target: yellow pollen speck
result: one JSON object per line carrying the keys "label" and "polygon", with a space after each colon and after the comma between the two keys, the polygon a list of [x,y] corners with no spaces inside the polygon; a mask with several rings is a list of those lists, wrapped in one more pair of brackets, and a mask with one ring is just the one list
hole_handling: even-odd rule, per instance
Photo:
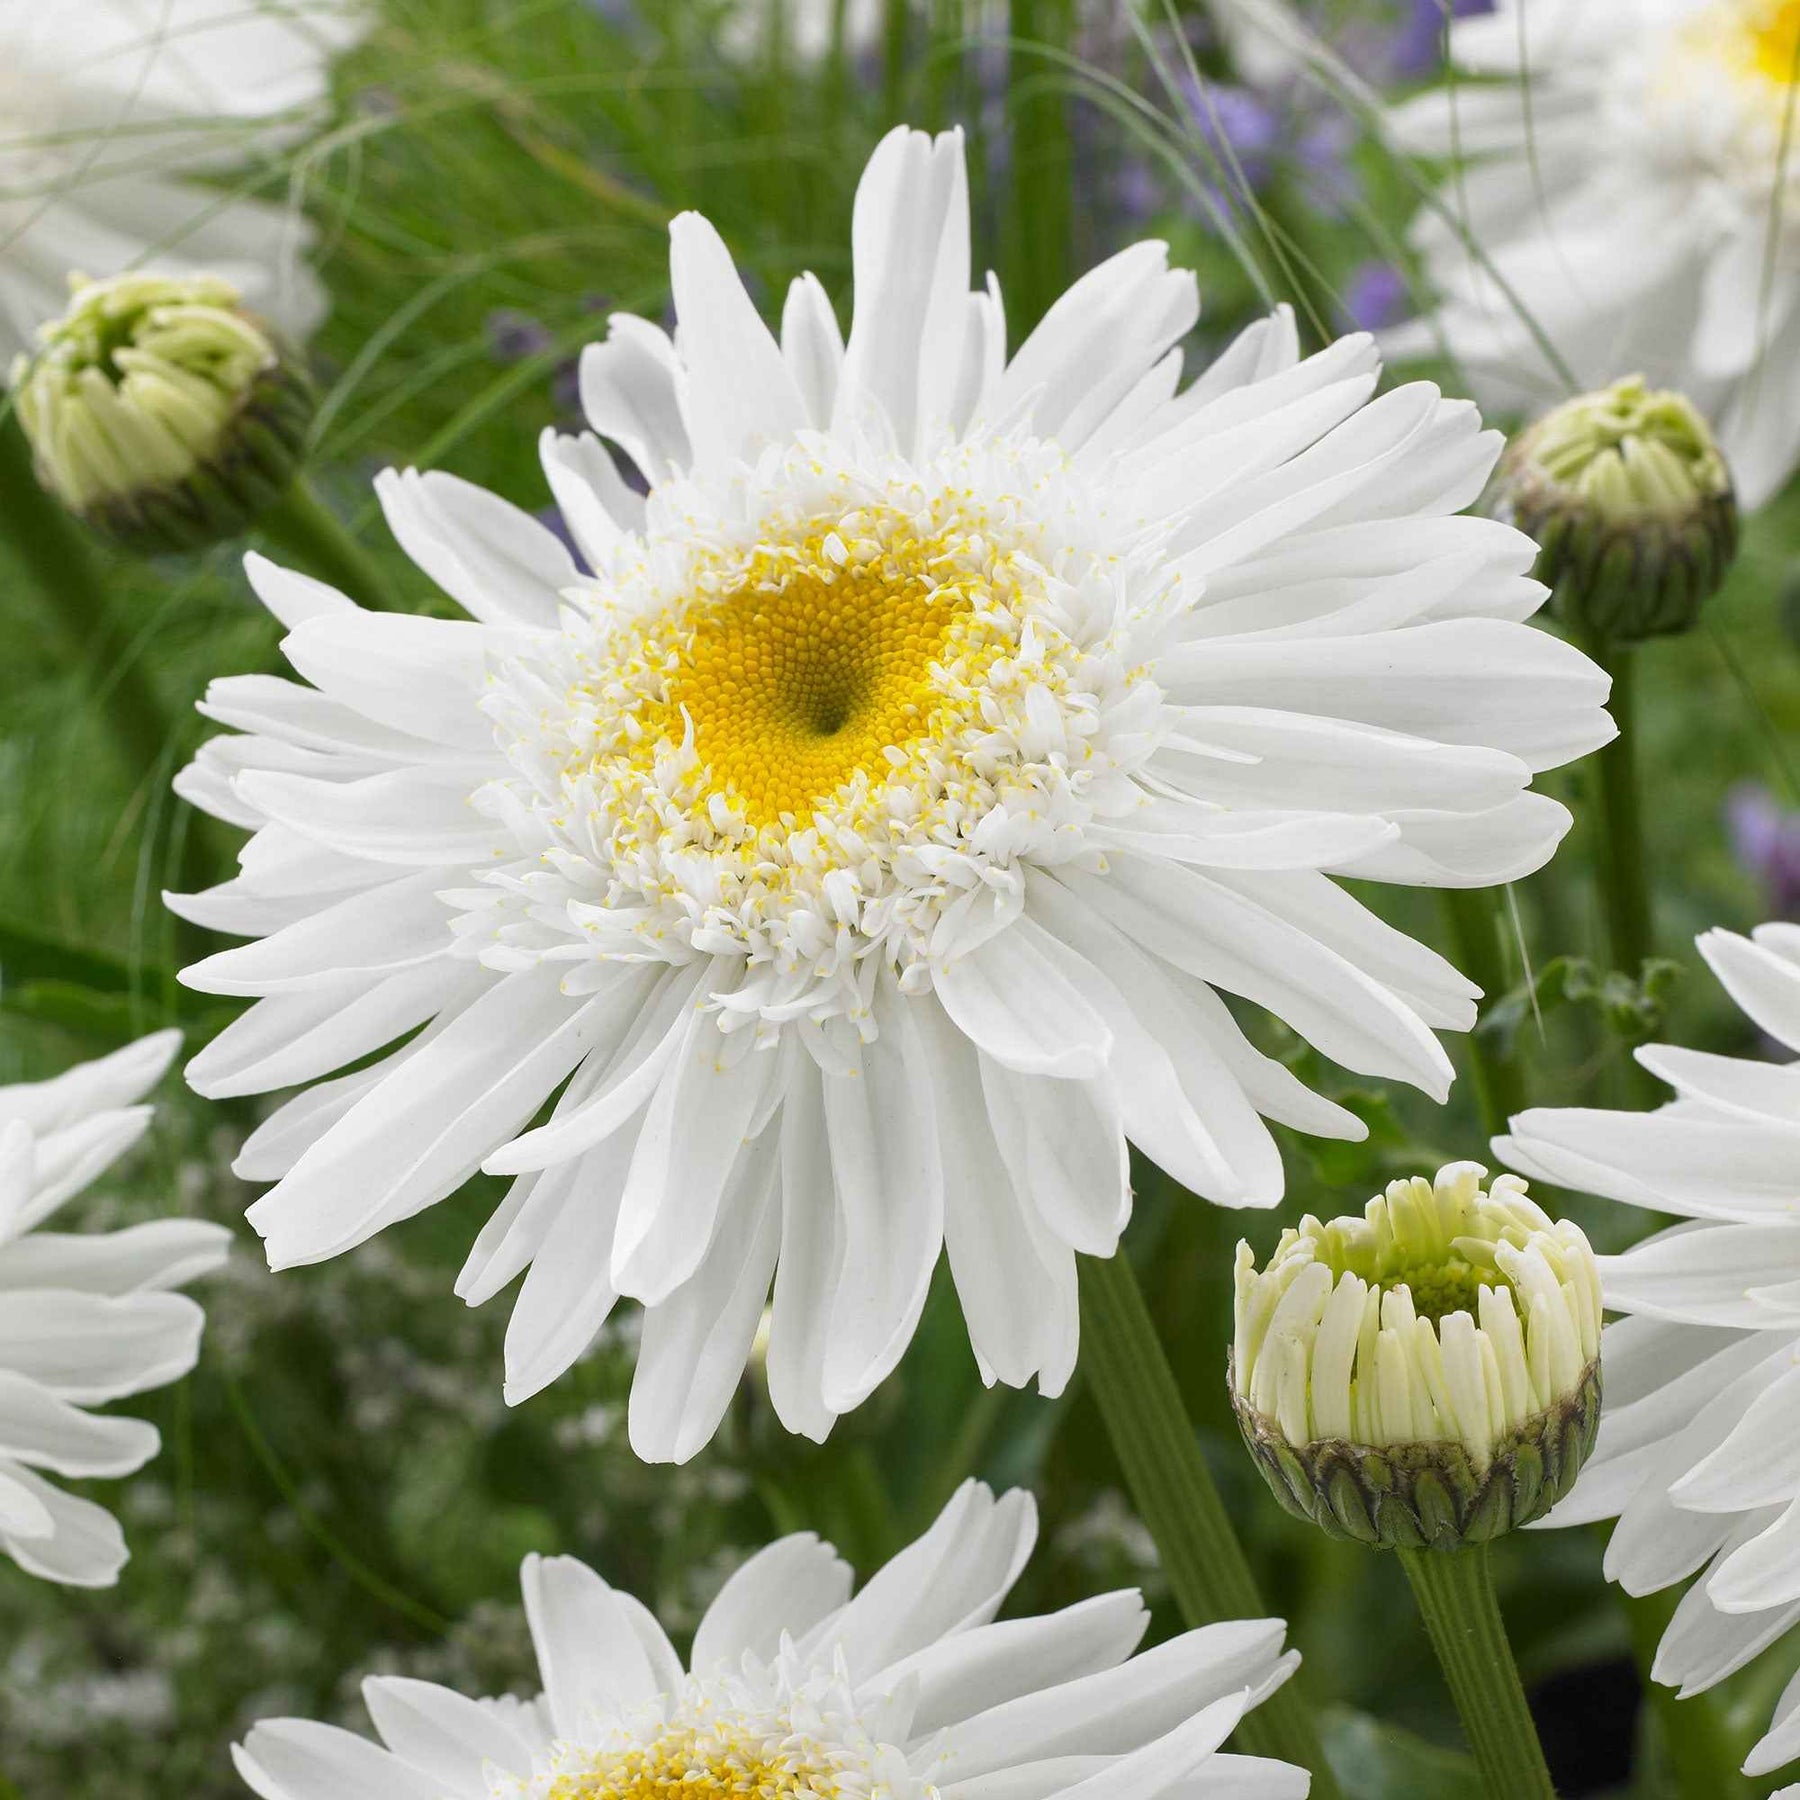
{"label": "yellow pollen speck", "polygon": [[642,714],[648,749],[658,740],[680,741],[691,721],[696,754],[710,770],[712,791],[737,796],[748,822],[758,827],[790,816],[800,825],[859,771],[879,775],[891,747],[908,743],[926,726],[934,701],[932,669],[945,652],[951,628],[970,606],[959,587],[935,579],[922,545],[884,545],[882,554],[859,564],[836,530],[756,556],[735,590],[688,611],[661,702]]}

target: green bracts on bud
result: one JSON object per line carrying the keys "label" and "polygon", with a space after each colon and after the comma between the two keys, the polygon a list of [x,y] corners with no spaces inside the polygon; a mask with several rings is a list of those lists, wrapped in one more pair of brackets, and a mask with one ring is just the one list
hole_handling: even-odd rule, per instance
{"label": "green bracts on bud", "polygon": [[1405,1444],[1378,1449],[1335,1439],[1290,1447],[1275,1425],[1234,1392],[1234,1404],[1244,1439],[1275,1497],[1289,1513],[1313,1523],[1329,1535],[1378,1548],[1452,1549],[1493,1539],[1541,1517],[1567,1494],[1594,1445],[1602,1394],[1597,1361],[1587,1368],[1575,1394],[1537,1415],[1493,1447],[1483,1468],[1460,1445],[1440,1442]]}
{"label": "green bracts on bud", "polygon": [[1738,549],[1738,508],[1729,470],[1704,419],[1681,394],[1649,389],[1641,377],[1631,377],[1552,409],[1513,440],[1499,464],[1493,510],[1540,543],[1536,574],[1551,589],[1557,615],[1582,638],[1621,643],[1686,631],[1724,579]]}
{"label": "green bracts on bud", "polygon": [[221,278],[128,274],[95,283],[73,278],[71,306],[40,330],[36,356],[17,358],[10,375],[17,409],[42,486],[94,529],[131,548],[148,552],[192,550],[238,534],[287,492],[298,470],[317,401],[309,380],[263,324],[241,306],[237,290]]}
{"label": "green bracts on bud", "polygon": [[1576,1225],[1553,1221],[1527,1198],[1523,1181],[1502,1175],[1484,1192],[1480,1164],[1447,1165],[1434,1180],[1396,1181],[1358,1216],[1323,1224],[1310,1216],[1284,1233],[1266,1269],[1259,1273],[1247,1244],[1238,1247],[1231,1389],[1244,1440],[1280,1504],[1334,1536],[1384,1548],[1449,1550],[1504,1534],[1542,1515],[1567,1493],[1593,1445],[1600,1408],[1600,1287],[1592,1251]]}

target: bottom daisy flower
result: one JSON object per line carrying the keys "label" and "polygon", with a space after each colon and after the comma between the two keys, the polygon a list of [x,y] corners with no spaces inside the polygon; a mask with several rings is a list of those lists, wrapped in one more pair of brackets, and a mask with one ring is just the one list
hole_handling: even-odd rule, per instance
{"label": "bottom daisy flower", "polygon": [[382,1744],[325,1723],[288,1719],[259,1723],[233,1752],[240,1774],[263,1800],[661,1800],[752,1794],[768,1799],[1043,1800],[1065,1795],[1087,1800],[1301,1800],[1311,1783],[1306,1771],[1284,1763],[1217,1753],[1239,1719],[1285,1680],[1297,1663],[1280,1620],[1235,1621],[1194,1630],[1132,1658],[1149,1618],[1135,1590],[1100,1595],[1048,1616],[993,1622],[1036,1539],[1032,1497],[966,1482],[930,1528],[851,1597],[852,1572],[831,1547],[807,1532],[777,1540],[737,1570],[700,1621],[686,1671],[651,1613],[574,1558],[526,1558],[521,1587],[545,1691],[540,1699],[474,1699],[419,1681],[372,1677],[362,1690]]}

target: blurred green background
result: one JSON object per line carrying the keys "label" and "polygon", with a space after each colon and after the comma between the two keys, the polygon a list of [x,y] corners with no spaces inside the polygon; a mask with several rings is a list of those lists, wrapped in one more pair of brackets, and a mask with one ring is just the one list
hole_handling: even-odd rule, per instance
{"label": "blurred green background", "polygon": [[[974,186],[978,261],[1001,272],[1014,344],[1073,273],[1140,235],[1162,235],[1202,279],[1201,355],[1277,299],[1295,303],[1308,342],[1404,315],[1412,276],[1401,246],[1417,183],[1372,141],[1357,93],[1296,75],[1258,86],[1236,67],[1201,6],[1030,0],[894,0],[867,35],[839,29],[813,58],[770,0],[382,0],[376,30],[337,68],[332,125],[254,181],[299,195],[317,223],[335,311],[313,349],[322,390],[313,479],[412,608],[440,605],[384,534],[368,481],[386,463],[448,468],[540,509],[537,432],[575,417],[572,359],[613,310],[665,313],[667,218],[689,206],[712,216],[765,299],[810,266],[847,313],[850,194],[866,152],[894,121],[965,127]],[[135,1552],[117,1592],[74,1595],[0,1568],[0,1795],[30,1800],[237,1795],[225,1748],[254,1718],[282,1711],[359,1723],[362,1674],[403,1671],[485,1693],[526,1686],[532,1665],[515,1595],[527,1550],[572,1550],[645,1598],[680,1638],[737,1559],[775,1533],[804,1526],[829,1535],[865,1574],[921,1528],[964,1475],[1032,1485],[1043,1507],[1042,1546],[1013,1603],[1036,1611],[1121,1583],[1145,1586],[1164,1634],[1176,1623],[1080,1378],[1061,1401],[983,1389],[946,1283],[896,1376],[820,1448],[782,1434],[753,1370],[715,1443],[681,1470],[639,1466],[623,1438],[635,1318],[622,1314],[572,1374],[515,1412],[499,1399],[504,1301],[469,1313],[450,1282],[499,1185],[483,1182],[340,1262],[270,1278],[246,1228],[230,1269],[209,1285],[207,1346],[193,1379],[135,1406],[165,1431],[161,1460],[111,1493]],[[204,1042],[223,1003],[175,988],[188,948],[157,896],[232,848],[172,801],[167,778],[205,731],[191,710],[209,675],[276,668],[278,630],[247,593],[236,547],[153,565],[100,556],[115,632],[97,655],[20,562],[0,525],[0,1079],[42,1075],[168,1021]],[[1741,926],[1800,907],[1800,836],[1787,749],[1800,716],[1800,494],[1749,523],[1745,555],[1700,632],[1644,651],[1642,743],[1659,948],[1689,977],[1605,1005],[1577,963],[1600,956],[1587,829],[1516,893],[1502,1019],[1535,1099],[1621,1103],[1629,1040],[1653,1027],[1717,1049],[1750,1047],[1690,949],[1704,925]],[[1388,1178],[1484,1151],[1468,1081],[1444,1110],[1358,1088],[1259,1027],[1264,1040],[1372,1122],[1360,1147],[1284,1138],[1290,1198],[1275,1215],[1226,1216],[1142,1168],[1128,1245],[1272,1607],[1288,1615],[1350,1794],[1433,1798],[1472,1791],[1451,1712],[1396,1567],[1288,1521],[1263,1494],[1231,1428],[1222,1379],[1232,1245],[1241,1230],[1264,1252],[1285,1220],[1357,1206]],[[1624,1613],[1600,1578],[1598,1533],[1515,1537],[1497,1555],[1509,1623],[1565,1793],[1664,1794],[1657,1728],[1638,1707]],[[180,1209],[237,1225],[250,1194],[227,1171],[254,1106],[205,1106],[170,1083],[151,1144],[71,1212],[94,1229]],[[1437,0],[1344,0],[1308,16],[1371,91],[1389,94],[1431,78],[1443,21]],[[1721,1690],[1728,1723],[1748,1747],[1800,1646],[1773,1652]],[[153,772],[121,754],[119,720],[144,687],[169,729]],[[1418,936],[1451,948],[1432,896],[1376,889],[1367,897]],[[1631,1240],[1642,1220],[1569,1201],[1603,1249]],[[1548,781],[1585,822],[1589,765]]]}

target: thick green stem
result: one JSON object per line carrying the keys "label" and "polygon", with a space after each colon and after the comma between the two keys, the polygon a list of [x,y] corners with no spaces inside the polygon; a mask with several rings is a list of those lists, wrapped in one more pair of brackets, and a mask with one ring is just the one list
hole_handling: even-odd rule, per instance
{"label": "thick green stem", "polygon": [[1554,1800],[1555,1793],[1509,1647],[1493,1586],[1485,1543],[1453,1551],[1397,1550],[1491,1800]]}
{"label": "thick green stem", "polygon": [[[1454,958],[1462,969],[1483,991],[1482,1012],[1486,1012],[1504,995],[1508,984],[1500,937],[1500,917],[1493,893],[1478,890],[1454,889],[1442,891],[1442,903],[1450,933]],[[1504,1055],[1477,1029],[1466,1038],[1473,1082],[1485,1129],[1490,1135],[1504,1132],[1511,1116],[1527,1104],[1523,1070],[1514,1058]]]}
{"label": "thick green stem", "polygon": [[1599,779],[1597,796],[1600,831],[1598,854],[1599,879],[1611,965],[1635,981],[1653,948],[1648,886],[1645,880],[1643,831],[1636,766],[1635,676],[1634,653],[1630,647],[1590,641],[1587,652],[1612,675],[1611,709],[1619,734],[1596,754]]}
{"label": "thick green stem", "polygon": [[28,446],[15,420],[0,421],[0,488],[7,541],[29,570],[68,657],[96,671],[96,703],[136,784],[149,777],[164,761],[174,727],[106,601],[103,570],[86,529],[38,485]]}
{"label": "thick green stem", "polygon": [[388,581],[375,561],[325,505],[302,472],[281,502],[258,518],[256,529],[282,554],[293,558],[307,572],[335,587],[367,607],[379,610],[396,610]]}
{"label": "thick green stem", "polygon": [[1643,1702],[1653,1717],[1669,1773],[1682,1800],[1747,1800],[1753,1790],[1739,1768],[1739,1754],[1734,1752],[1713,1695],[1705,1692],[1683,1700],[1675,1690],[1654,1680],[1651,1672],[1659,1643],[1673,1615],[1678,1596],[1677,1589],[1641,1596],[1620,1594],[1641,1679]]}
{"label": "thick green stem", "polygon": [[[1137,1510],[1156,1544],[1162,1568],[1178,1607],[1189,1626],[1270,1615],[1210,1473],[1130,1263],[1122,1253],[1109,1258],[1080,1258],[1082,1361]],[[1313,1772],[1312,1800],[1340,1800],[1306,1702],[1291,1680],[1242,1720],[1235,1737],[1243,1751],[1296,1764]]]}

